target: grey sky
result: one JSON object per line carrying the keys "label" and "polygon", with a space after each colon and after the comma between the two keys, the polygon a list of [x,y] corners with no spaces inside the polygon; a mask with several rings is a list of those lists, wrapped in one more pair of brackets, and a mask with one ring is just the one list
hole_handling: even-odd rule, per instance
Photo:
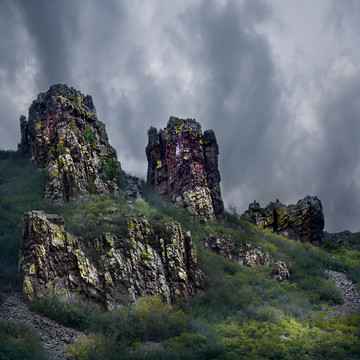
{"label": "grey sky", "polygon": [[151,125],[160,128],[165,126],[170,115],[196,118],[205,129],[215,129],[219,145],[223,195],[226,205],[233,203],[241,213],[254,198],[264,205],[277,198],[286,203],[293,203],[306,195],[316,195],[323,201],[327,231],[360,230],[360,116],[360,2],[356,0],[263,0],[197,0],[152,1],[40,0],[0,0],[0,148],[15,149],[19,139],[19,116],[27,113],[28,107],[39,92],[46,91],[53,83],[65,83],[93,96],[99,119],[106,124],[111,143],[116,148],[123,168],[134,175],[145,177],[147,164],[144,150],[147,140],[147,130]]}

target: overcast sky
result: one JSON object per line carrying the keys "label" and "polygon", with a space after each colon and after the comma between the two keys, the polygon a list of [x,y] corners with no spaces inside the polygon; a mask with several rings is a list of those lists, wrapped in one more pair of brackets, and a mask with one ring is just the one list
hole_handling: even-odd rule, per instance
{"label": "overcast sky", "polygon": [[20,137],[18,116],[28,113],[28,108],[39,92],[45,92],[53,83],[65,83],[93,97],[99,119],[106,124],[111,143],[117,150],[123,169],[134,175],[145,177],[147,166],[144,148],[147,143],[147,131],[150,126],[164,128],[170,116],[197,118],[204,130],[214,128],[220,149],[221,186],[226,206],[233,204],[241,214],[255,198],[263,206],[277,199],[288,205],[307,195],[317,195],[323,203],[326,230],[333,232],[345,230],[360,231],[360,0],[246,0],[242,1],[180,0],[147,1],[93,0],[0,0],[0,149],[15,149]]}

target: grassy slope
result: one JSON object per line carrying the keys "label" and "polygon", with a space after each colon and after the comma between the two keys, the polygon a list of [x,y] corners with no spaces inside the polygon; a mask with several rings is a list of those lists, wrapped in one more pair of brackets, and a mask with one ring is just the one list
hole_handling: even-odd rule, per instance
{"label": "grassy slope", "polygon": [[[111,313],[100,314],[91,306],[84,305],[81,301],[71,302],[62,300],[55,296],[31,304],[35,309],[67,325],[78,327],[91,334],[88,338],[80,340],[69,348],[69,355],[78,359],[92,358],[103,359],[293,359],[337,359],[341,358],[358,359],[359,320],[356,316],[328,321],[324,320],[323,314],[341,301],[339,291],[323,274],[326,268],[346,272],[359,283],[359,240],[351,238],[351,246],[336,247],[326,244],[325,250],[280,237],[241,221],[228,214],[228,224],[213,223],[204,225],[192,220],[185,211],[166,206],[150,191],[145,191],[146,200],[131,206],[124,201],[102,197],[94,198],[92,202],[71,203],[60,210],[69,230],[75,233],[92,234],[106,230],[96,225],[95,216],[99,213],[106,214],[107,208],[116,207],[121,210],[114,220],[116,224],[115,230],[121,234],[124,230],[124,214],[145,214],[152,223],[173,220],[180,222],[185,230],[191,231],[194,240],[198,247],[199,265],[204,272],[206,281],[205,290],[186,305],[181,304],[171,309],[156,298],[144,299],[134,306],[129,306]],[[24,212],[34,209],[56,211],[43,200],[44,178],[28,161],[19,157],[16,153],[0,152],[0,288],[15,286],[19,242],[18,225]],[[247,241],[268,251],[277,259],[286,261],[290,268],[292,280],[290,284],[278,284],[269,277],[269,268],[246,268],[203,249],[201,239],[213,232],[224,236],[231,235],[240,247]],[[145,345],[147,341],[162,342],[163,348],[151,350]]]}

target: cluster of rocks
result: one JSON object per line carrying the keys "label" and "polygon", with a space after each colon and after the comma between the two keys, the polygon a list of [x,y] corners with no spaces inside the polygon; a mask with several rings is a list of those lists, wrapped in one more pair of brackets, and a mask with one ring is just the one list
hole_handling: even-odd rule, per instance
{"label": "cluster of rocks", "polygon": [[265,252],[258,247],[252,247],[250,243],[246,242],[244,246],[237,245],[230,235],[226,238],[219,237],[215,234],[212,234],[203,240],[204,248],[209,250],[222,256],[233,260],[241,265],[248,266],[269,266],[271,270],[271,276],[276,280],[281,282],[290,280],[290,274],[285,262],[281,261],[277,261],[267,252]]}
{"label": "cluster of rocks", "polygon": [[315,196],[308,196],[298,201],[296,205],[285,205],[278,201],[272,202],[264,208],[260,207],[259,203],[256,202],[249,204],[249,208],[245,213],[241,215],[241,218],[261,227],[270,229],[280,235],[303,242],[308,242],[316,246],[322,246],[323,240],[324,218],[321,201]]}
{"label": "cluster of rocks", "polygon": [[79,239],[65,230],[63,217],[47,214],[42,211],[33,211],[25,214],[21,224],[21,233],[20,272],[24,295],[29,299],[46,295],[51,291],[55,291],[67,297],[72,297],[77,293],[104,305],[108,310],[115,306],[116,291],[131,301],[145,295],[162,295],[170,304],[180,299],[187,300],[202,288],[203,274],[198,268],[196,252],[190,234],[184,232],[179,224],[170,223],[164,224],[165,234],[157,234],[145,218],[139,220],[134,218],[127,222],[129,235],[125,237],[111,233],[103,233],[92,241],[92,256],[87,256],[83,245]]}
{"label": "cluster of rocks", "polygon": [[220,187],[220,174],[218,168],[218,146],[214,132],[209,130],[202,133],[201,125],[193,119],[181,119],[171,116],[166,128],[158,132],[156,128],[151,127],[148,133],[148,144],[146,148],[148,163],[147,182],[158,190],[163,200],[172,201],[177,205],[185,208],[191,213],[203,220],[225,220],[225,214]]}

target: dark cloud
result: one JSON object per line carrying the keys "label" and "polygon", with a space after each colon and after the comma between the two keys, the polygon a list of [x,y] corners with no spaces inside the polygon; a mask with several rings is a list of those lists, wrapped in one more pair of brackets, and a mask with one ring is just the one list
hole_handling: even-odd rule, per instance
{"label": "dark cloud", "polygon": [[[359,54],[351,40],[359,38],[358,16],[360,9],[355,0],[331,1],[324,26],[337,42],[337,49],[321,70],[316,72],[292,72],[292,83],[275,60],[273,48],[261,26],[277,21],[271,2],[258,0],[191,1],[171,2],[163,0],[149,2],[110,0],[102,2],[96,0],[60,1],[34,0],[1,0],[0,5],[0,28],[2,35],[0,42],[0,147],[15,148],[19,138],[18,117],[25,112],[38,93],[46,91],[52,83],[65,83],[93,96],[100,120],[105,123],[112,144],[117,150],[124,169],[136,175],[146,176],[145,150],[148,127],[164,128],[169,116],[195,117],[205,129],[214,128],[219,144],[223,195],[228,205],[231,201],[242,213],[255,198],[263,205],[278,198],[285,203],[295,202],[307,194],[319,196],[324,205],[327,228],[334,231],[343,229],[360,230],[356,220],[360,214],[360,169],[357,158],[360,146],[356,139],[359,130]],[[297,108],[289,107],[294,88],[314,112],[313,126],[305,126]],[[339,52],[344,58],[332,69],[328,63],[337,60]]]}
{"label": "dark cloud", "polygon": [[29,32],[34,48],[34,54],[38,62],[39,70],[36,79],[39,88],[48,88],[51,84],[56,83],[71,82],[71,55],[77,41],[78,31],[78,23],[79,3],[71,0],[55,1],[34,0],[30,1],[24,0],[17,0],[18,5],[23,17],[24,24]]}
{"label": "dark cloud", "polygon": [[[185,36],[192,40],[187,48],[187,56],[193,60],[199,72],[203,74],[196,88],[199,119],[204,125],[215,129],[220,146],[220,162],[225,198],[237,202],[240,209],[245,210],[245,206],[255,198],[269,200],[275,196],[274,191],[277,187],[277,169],[282,158],[282,153],[287,145],[287,136],[290,119],[282,100],[283,95],[277,69],[272,59],[270,49],[265,37],[256,31],[256,25],[260,22],[269,19],[271,12],[262,2],[246,2],[242,6],[237,2],[230,1],[220,10],[212,3],[203,1],[198,8],[193,7],[181,16]],[[290,188],[292,184],[287,184],[286,188]],[[283,190],[283,197],[288,194]]]}
{"label": "dark cloud", "polygon": [[31,94],[32,87],[31,80],[31,71],[33,60],[28,42],[26,30],[22,25],[22,18],[16,5],[12,0],[4,0],[0,2],[0,30],[1,34],[0,47],[0,148],[15,148],[17,143],[19,128],[19,124],[18,120],[21,113],[25,112],[25,103]]}
{"label": "dark cloud", "polygon": [[[358,231],[360,227],[359,215],[360,203],[360,163],[359,159],[360,147],[359,137],[360,131],[360,73],[346,72],[335,75],[333,80],[328,84],[318,105],[318,115],[322,131],[321,147],[317,159],[319,176],[318,185],[318,191],[326,206],[327,214],[331,221],[328,225],[329,229],[350,228]],[[342,66],[340,70],[346,70]]]}

